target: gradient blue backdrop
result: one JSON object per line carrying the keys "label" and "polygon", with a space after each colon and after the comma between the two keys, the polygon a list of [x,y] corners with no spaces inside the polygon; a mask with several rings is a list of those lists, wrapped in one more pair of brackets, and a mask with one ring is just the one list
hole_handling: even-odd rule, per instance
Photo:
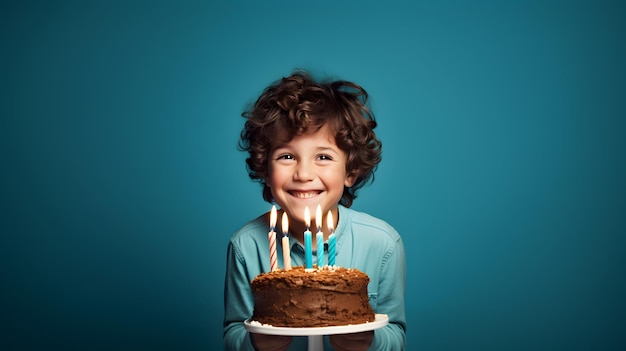
{"label": "gradient blue backdrop", "polygon": [[262,200],[259,186],[248,180],[242,154],[236,150],[242,111],[266,85],[300,67],[322,76],[354,80],[369,91],[385,153],[374,183],[363,189],[354,206],[389,221],[403,235],[408,256],[407,309],[409,350],[614,350],[626,348],[625,181],[626,13],[623,1],[417,1],[413,2],[323,1],[3,1],[0,7],[1,56],[0,101],[1,188],[0,255],[1,278],[0,347],[4,350],[201,350],[221,348],[223,283],[226,242],[242,223],[270,208]]}

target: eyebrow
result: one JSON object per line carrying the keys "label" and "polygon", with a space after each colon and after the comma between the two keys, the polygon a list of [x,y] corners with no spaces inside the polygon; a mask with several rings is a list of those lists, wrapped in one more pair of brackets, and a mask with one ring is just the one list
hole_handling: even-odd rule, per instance
{"label": "eyebrow", "polygon": [[[319,151],[334,151],[341,150],[337,147],[323,146],[318,146],[320,147],[315,147],[314,150]],[[282,149],[290,149],[290,147],[288,145],[284,144],[283,145],[279,145],[272,149],[274,151]]]}
{"label": "eyebrow", "polygon": [[317,146],[316,151],[328,151],[337,152],[338,150],[338,148],[332,147],[318,147]]}

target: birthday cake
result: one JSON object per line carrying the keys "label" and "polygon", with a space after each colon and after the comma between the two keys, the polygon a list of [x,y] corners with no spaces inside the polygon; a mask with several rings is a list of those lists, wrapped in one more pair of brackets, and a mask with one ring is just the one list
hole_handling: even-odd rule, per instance
{"label": "birthday cake", "polygon": [[259,275],[251,282],[251,286],[255,304],[251,320],[277,327],[320,327],[358,324],[375,321],[375,315],[369,303],[367,288],[369,277],[364,273],[356,269],[350,269],[338,267],[327,267],[305,271],[304,267],[300,266],[289,270],[277,270]]}

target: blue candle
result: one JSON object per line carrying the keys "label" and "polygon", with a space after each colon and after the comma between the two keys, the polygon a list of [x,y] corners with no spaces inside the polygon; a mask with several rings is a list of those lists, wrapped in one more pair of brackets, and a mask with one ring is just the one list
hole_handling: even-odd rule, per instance
{"label": "blue candle", "polygon": [[323,233],[321,228],[322,224],[322,214],[320,205],[318,205],[316,211],[316,225],[317,227],[316,240],[317,264],[319,270],[324,266],[324,254],[323,237]]}
{"label": "blue candle", "polygon": [[334,224],[332,214],[329,210],[329,212],[327,218],[328,222],[329,234],[330,232],[328,239],[328,266],[330,266],[331,267],[335,265],[336,247],[336,237],[334,233]]}
{"label": "blue candle", "polygon": [[336,237],[334,233],[333,233],[329,235],[328,244],[328,265],[332,267],[333,266],[335,265],[336,245]]}
{"label": "blue candle", "polygon": [[305,269],[312,269],[312,234],[310,230],[310,214],[307,206],[305,209],[305,216],[304,214],[305,219],[306,229],[304,233],[305,258]]}

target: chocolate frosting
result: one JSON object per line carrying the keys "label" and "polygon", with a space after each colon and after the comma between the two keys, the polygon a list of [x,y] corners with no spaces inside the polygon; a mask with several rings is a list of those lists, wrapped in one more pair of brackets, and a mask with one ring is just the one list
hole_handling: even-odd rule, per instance
{"label": "chocolate frosting", "polygon": [[268,325],[286,327],[319,327],[358,324],[375,321],[375,315],[369,303],[367,289],[369,278],[366,274],[356,269],[350,269],[339,267],[324,267],[320,269],[315,268],[310,272],[305,271],[304,267],[300,266],[287,271],[280,269],[273,272],[260,274],[251,283],[255,304],[252,320]]}

